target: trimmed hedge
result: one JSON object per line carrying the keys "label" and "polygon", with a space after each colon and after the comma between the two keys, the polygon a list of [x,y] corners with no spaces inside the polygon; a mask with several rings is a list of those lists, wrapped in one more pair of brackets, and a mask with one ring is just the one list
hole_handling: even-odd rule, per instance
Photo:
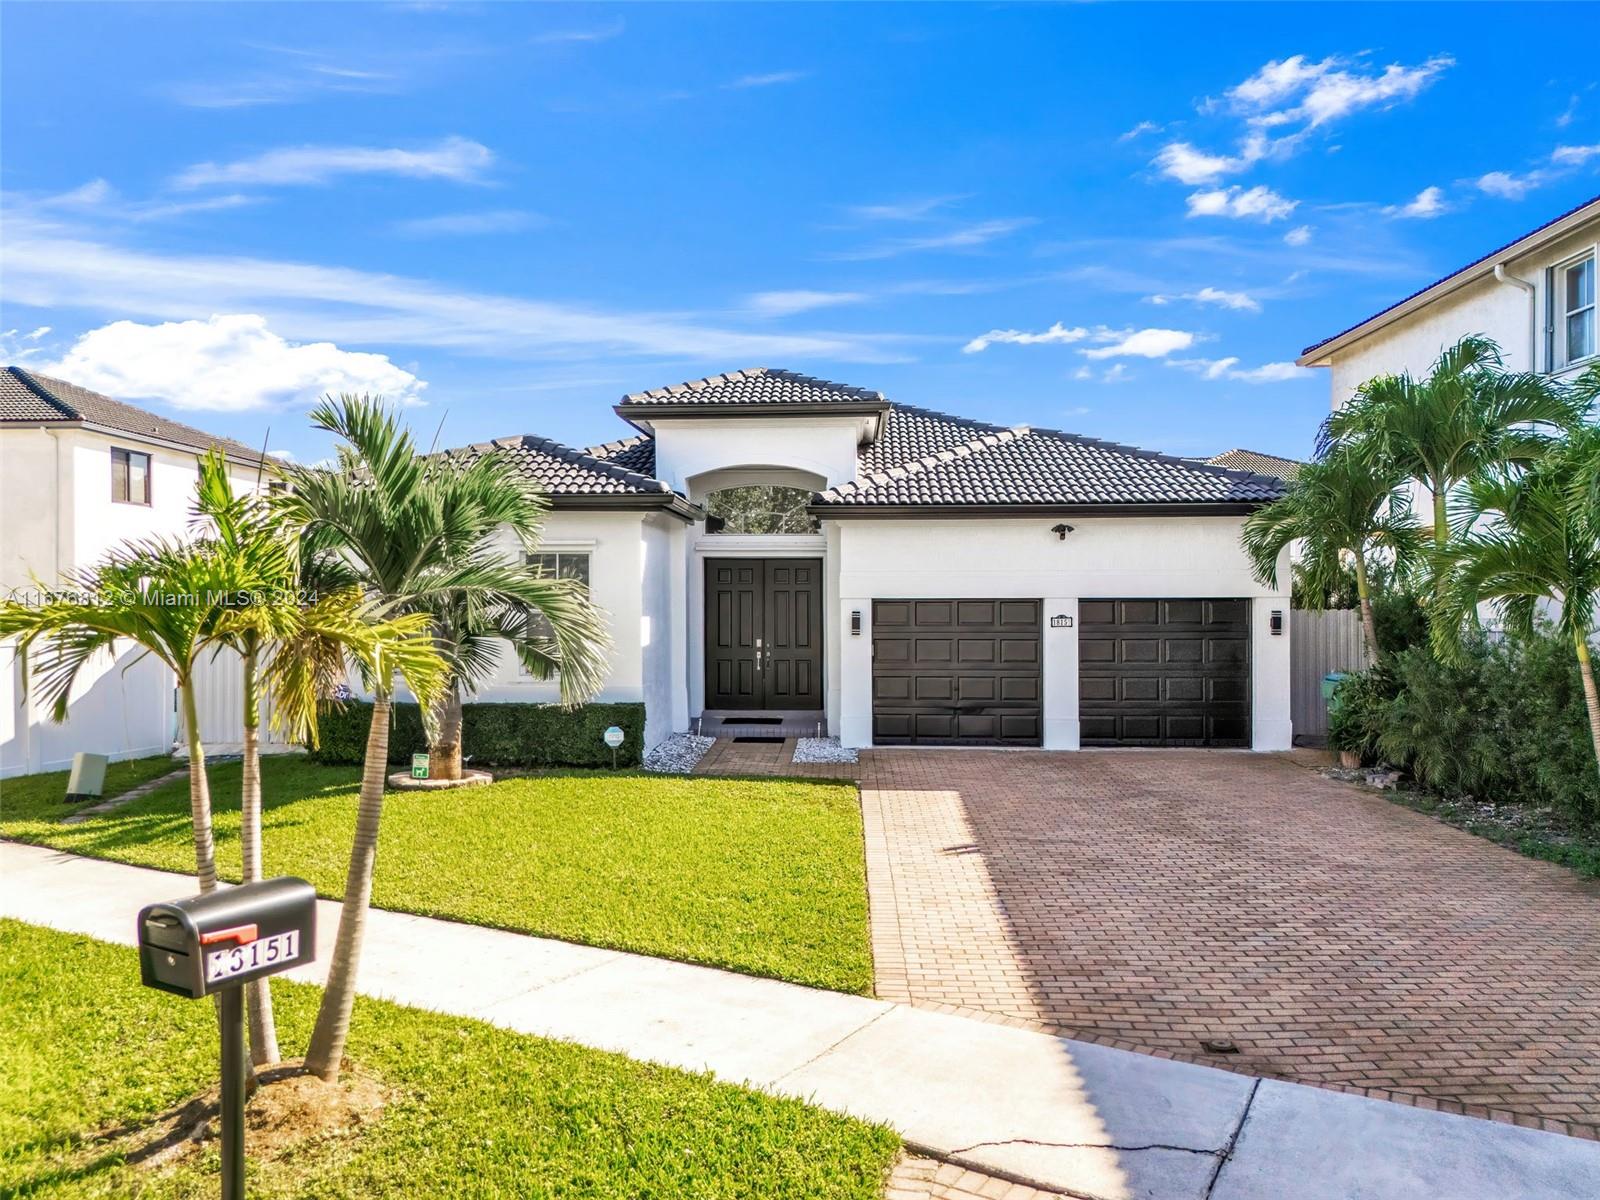
{"label": "trimmed hedge", "polygon": [[[637,766],[641,760],[646,710],[642,703],[594,703],[569,711],[556,705],[525,703],[467,703],[463,705],[463,753],[474,766],[611,766],[613,756],[602,740],[604,729],[614,724],[625,732],[625,740],[616,757],[617,766]],[[331,764],[361,764],[371,723],[372,704],[353,700],[325,704],[319,716],[320,747],[307,751],[313,761]],[[426,753],[427,745],[418,706],[411,702],[394,704],[388,758],[392,764],[407,765],[414,753]]]}

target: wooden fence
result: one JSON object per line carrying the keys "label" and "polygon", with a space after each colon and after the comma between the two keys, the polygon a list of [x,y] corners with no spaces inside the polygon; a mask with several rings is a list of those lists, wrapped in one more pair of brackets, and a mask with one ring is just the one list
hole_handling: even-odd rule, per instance
{"label": "wooden fence", "polygon": [[1326,738],[1328,730],[1327,706],[1322,694],[1322,680],[1326,674],[1336,671],[1354,672],[1365,669],[1368,661],[1358,610],[1297,611],[1291,612],[1291,713],[1295,740],[1319,743]]}

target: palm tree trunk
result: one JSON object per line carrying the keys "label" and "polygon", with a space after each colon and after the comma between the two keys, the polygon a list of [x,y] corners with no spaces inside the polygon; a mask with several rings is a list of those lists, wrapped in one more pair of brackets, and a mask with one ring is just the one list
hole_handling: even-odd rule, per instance
{"label": "palm tree trunk", "polygon": [[387,767],[391,704],[389,680],[381,680],[375,692],[371,726],[367,742],[355,834],[348,869],[337,936],[327,982],[305,1062],[307,1068],[329,1083],[338,1081],[355,995],[357,974],[369,904]]}
{"label": "palm tree trunk", "polygon": [[1586,707],[1592,740],[1596,756],[1597,770],[1600,770],[1600,693],[1597,689],[1593,666],[1585,632],[1581,629],[1574,632],[1575,647],[1584,689]]}
{"label": "palm tree trunk", "polygon": [[1429,487],[1432,492],[1433,524],[1433,535],[1435,548],[1441,550],[1447,545],[1450,533],[1448,520],[1446,488],[1442,482],[1432,482]]}
{"label": "palm tree trunk", "polygon": [[1362,624],[1368,648],[1370,661],[1375,664],[1381,661],[1383,656],[1379,646],[1371,598],[1369,581],[1364,557],[1358,550],[1355,556],[1354,566]]}
{"label": "palm tree trunk", "polygon": [[440,699],[435,709],[437,732],[429,750],[429,777],[448,780],[459,780],[462,775],[462,749],[461,738],[463,711],[459,687],[452,686]]}
{"label": "palm tree trunk", "polygon": [[[259,738],[259,693],[258,678],[259,650],[252,645],[243,655],[243,753],[241,777],[241,830],[242,880],[247,883],[262,880],[262,801]],[[252,1064],[259,1066],[280,1061],[269,980],[264,978],[246,985],[247,1015]]]}
{"label": "palm tree trunk", "polygon": [[195,852],[197,877],[202,894],[216,890],[217,880],[211,806],[204,750],[198,723],[196,699],[192,676],[184,676],[178,683],[183,712],[188,749],[192,833]]}

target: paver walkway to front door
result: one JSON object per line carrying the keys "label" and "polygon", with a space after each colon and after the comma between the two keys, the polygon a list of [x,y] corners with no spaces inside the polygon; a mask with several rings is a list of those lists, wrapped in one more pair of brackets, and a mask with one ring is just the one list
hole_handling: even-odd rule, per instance
{"label": "paver walkway to front door", "polygon": [[[1122,1047],[1590,1137],[1600,1131],[1600,884],[1508,851],[1275,756],[1209,751],[1043,753],[909,750],[866,752],[861,766],[878,990],[883,998],[952,1009]],[[1238,1053],[1207,1053],[1204,1040],[1231,1041]]]}

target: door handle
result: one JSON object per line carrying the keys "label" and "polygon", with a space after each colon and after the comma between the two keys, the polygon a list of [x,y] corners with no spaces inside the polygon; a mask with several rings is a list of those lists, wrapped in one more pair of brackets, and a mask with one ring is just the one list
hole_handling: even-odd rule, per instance
{"label": "door handle", "polygon": [[762,639],[758,638],[755,641],[755,667],[759,674],[763,669]]}

